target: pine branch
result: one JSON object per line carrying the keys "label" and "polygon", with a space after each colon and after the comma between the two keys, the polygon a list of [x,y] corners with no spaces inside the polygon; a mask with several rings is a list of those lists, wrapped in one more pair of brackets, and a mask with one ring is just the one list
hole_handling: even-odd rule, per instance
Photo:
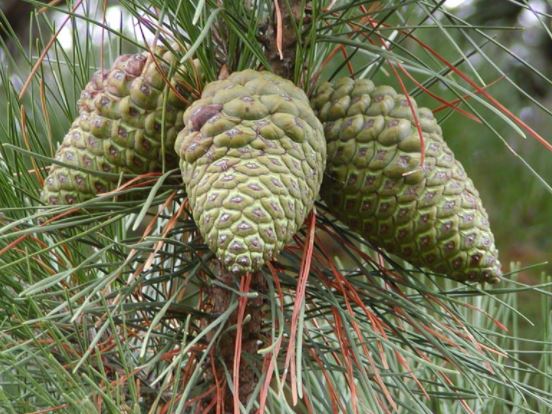
{"label": "pine branch", "polygon": [[275,0],[274,3],[271,19],[267,25],[265,33],[261,38],[266,48],[266,55],[273,72],[285,78],[291,78],[295,68],[297,44],[298,40],[298,22],[302,20],[307,21],[305,2],[301,1]]}
{"label": "pine branch", "polygon": [[[259,382],[262,363],[257,353],[265,340],[262,333],[264,316],[263,309],[266,305],[266,282],[261,272],[256,272],[251,275],[242,276],[240,280],[240,306],[231,315],[224,325],[223,333],[217,340],[217,346],[215,350],[207,364],[214,367],[209,376],[213,384],[222,383],[221,390],[224,397],[221,401],[217,400],[217,410],[222,408],[229,413],[235,412],[236,404],[240,403],[245,406],[255,390]],[[207,293],[209,300],[205,307],[207,311],[216,315],[224,313],[230,306],[236,295],[233,291],[237,281],[235,275],[223,269],[219,262],[213,270],[218,283],[214,284],[208,289]],[[239,391],[239,398],[234,397],[236,386]]]}

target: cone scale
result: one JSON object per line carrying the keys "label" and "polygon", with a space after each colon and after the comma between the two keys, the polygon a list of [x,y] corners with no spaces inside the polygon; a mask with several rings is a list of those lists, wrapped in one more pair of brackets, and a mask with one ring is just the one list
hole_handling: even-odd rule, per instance
{"label": "cone scale", "polygon": [[185,129],[178,135],[175,148],[181,160],[180,165],[194,218],[206,242],[228,270],[235,274],[256,270],[280,252],[302,225],[318,194],[324,171],[326,152],[322,126],[310,107],[307,95],[289,81],[271,73],[246,70],[232,74],[225,80],[213,82],[205,87],[201,99],[193,103],[184,114]]}
{"label": "cone scale", "polygon": [[[371,81],[343,78],[333,82],[320,85],[311,103],[323,125],[327,142],[328,160],[321,196],[335,216],[374,244],[411,263],[462,281],[497,282],[501,275],[500,263],[488,219],[477,190],[443,139],[441,128],[428,108],[418,108],[413,98],[408,99],[389,86],[375,86]],[[421,142],[412,110],[421,128],[424,142],[425,160],[421,166]]]}

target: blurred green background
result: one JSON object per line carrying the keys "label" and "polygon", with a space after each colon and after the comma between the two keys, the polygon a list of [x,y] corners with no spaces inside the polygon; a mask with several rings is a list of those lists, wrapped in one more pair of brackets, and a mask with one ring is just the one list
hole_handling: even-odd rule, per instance
{"label": "blurred green background", "polygon": [[[458,113],[445,109],[434,113],[441,121],[445,138],[479,190],[488,211],[503,265],[508,268],[511,261],[520,262],[523,267],[552,260],[552,195],[550,191],[552,180],[552,158],[550,152],[529,135],[524,139],[489,110],[469,99],[469,103],[496,129],[496,133],[483,124],[479,124]],[[481,32],[454,30],[449,31],[455,43],[469,58],[469,64],[463,63],[458,67],[473,79],[478,76],[487,84],[492,84],[487,90],[515,115],[529,125],[548,141],[552,142],[551,114],[545,111],[552,111],[552,89],[548,83],[523,64],[528,64],[550,79],[552,75],[552,42],[551,29],[552,1],[528,0],[527,5],[535,12],[549,15],[540,19],[536,18],[533,12],[506,0],[489,1],[483,0],[454,0],[444,2],[452,14],[476,26],[485,27]],[[441,39],[439,30],[425,29],[416,31],[416,36],[453,63],[458,57],[458,50],[454,50],[449,39]],[[544,271],[550,275],[552,268],[550,263],[520,273],[526,283],[536,279]],[[434,110],[442,104],[418,90],[417,102]],[[457,97],[440,85],[434,85],[430,90],[448,101],[454,101]],[[393,75],[380,71],[374,80],[398,85]],[[413,40],[402,44],[420,56],[421,48]],[[444,16],[436,25],[451,25],[453,20]],[[415,85],[403,78],[409,91],[415,91]],[[500,41],[511,53],[493,43]],[[533,97],[544,109],[540,108],[527,97]],[[463,103],[460,108],[470,111]]]}
{"label": "blurred green background", "polygon": [[[498,246],[505,264],[511,260],[520,261],[524,265],[552,259],[552,196],[544,184],[539,181],[510,149],[485,127],[455,114],[442,124],[450,145],[475,181],[489,211]],[[545,32],[552,27],[550,18],[546,19],[547,27],[542,25],[532,13],[512,3],[505,1],[481,1],[462,2],[457,11],[473,24],[483,24],[487,26],[517,26],[524,29],[518,31],[498,30],[494,34],[498,40],[508,46],[517,56],[512,56],[495,47],[483,48],[490,59],[522,89],[548,109],[552,109],[552,88],[521,64],[518,60],[524,60],[548,77],[552,77],[552,38]],[[549,115],[538,108],[503,78],[488,90],[506,106],[506,107],[548,140],[552,142],[552,126]],[[498,128],[508,145],[522,157],[549,185],[552,181],[552,159],[549,152],[532,138],[524,140],[503,123],[497,123],[503,128]],[[473,61],[486,81],[491,82],[501,77],[498,71],[492,68],[492,64],[477,56]],[[535,10],[551,15],[552,3],[543,1],[529,1],[528,5]],[[551,269],[549,264],[546,268],[549,274]],[[540,273],[544,268],[535,270]]]}
{"label": "blurred green background", "polygon": [[[552,156],[541,144],[530,137],[524,139],[512,132],[511,128],[499,122],[498,132],[504,136],[505,144],[487,128],[455,114],[442,123],[448,142],[478,187],[488,211],[503,265],[509,266],[510,262],[520,262],[521,268],[544,262],[549,263],[520,273],[517,277],[528,284],[541,283],[541,274],[552,274],[552,194],[536,175],[551,186],[552,180]],[[550,79],[552,75],[552,38],[549,33],[552,19],[547,17],[545,26],[530,12],[508,1],[490,1],[480,0],[465,2],[459,5],[457,11],[473,24],[481,24],[487,26],[518,26],[520,31],[498,30],[494,34],[498,40],[508,46],[517,56],[512,56],[495,47],[483,48],[493,64],[477,57],[472,60],[487,83],[499,79],[500,75],[493,65],[498,67],[529,95],[541,103],[544,108],[552,111],[552,88],[519,61],[527,62]],[[521,92],[502,78],[488,90],[505,106],[544,137],[548,142],[552,142],[552,124],[550,115],[540,109]],[[520,309],[535,325],[522,321],[520,334],[527,338],[537,338],[545,328],[542,321],[542,309],[551,309],[550,302],[543,307],[530,291],[518,296]],[[552,14],[552,1],[528,1],[528,5],[538,12]],[[533,174],[513,150],[535,170]]]}

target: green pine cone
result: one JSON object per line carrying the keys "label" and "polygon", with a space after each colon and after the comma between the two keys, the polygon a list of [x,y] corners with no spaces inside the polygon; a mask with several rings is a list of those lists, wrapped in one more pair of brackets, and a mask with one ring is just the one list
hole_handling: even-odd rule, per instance
{"label": "green pine cone", "polygon": [[200,100],[193,103],[184,114],[185,129],[178,135],[175,148],[181,159],[180,164],[193,215],[203,236],[210,248],[230,271],[237,274],[256,270],[282,250],[303,223],[318,194],[326,161],[326,151],[322,125],[313,112],[303,91],[289,81],[271,73],[247,70],[231,74],[226,80],[213,82],[207,85]]}
{"label": "green pine cone", "polygon": [[477,190],[443,139],[441,130],[429,108],[417,108],[415,100],[410,98],[423,132],[425,155],[424,167],[420,169],[421,155],[421,142],[408,100],[389,86],[375,86],[371,81],[343,78],[333,83],[325,83],[320,86],[311,103],[323,124],[327,142],[328,164],[321,192],[322,197],[334,215],[373,243],[412,263],[463,281],[497,282],[501,275],[500,264],[486,213]]}
{"label": "green pine cone", "polygon": [[[180,96],[187,96],[183,79],[177,74],[171,77],[171,89],[165,84],[169,73],[169,64],[174,63],[175,56],[159,47],[155,61],[148,52],[119,56],[110,69],[97,72],[82,92],[78,105],[80,115],[73,123],[56,153],[56,159],[71,166],[52,165],[41,194],[41,199],[46,205],[72,204],[93,198],[97,194],[114,189],[119,178],[92,174],[69,166],[105,173],[128,173],[141,174],[160,170],[164,156],[167,168],[176,168],[178,160],[173,151],[177,132],[183,128],[182,119],[183,112],[186,107]],[[167,86],[169,96],[164,97],[164,90]]]}

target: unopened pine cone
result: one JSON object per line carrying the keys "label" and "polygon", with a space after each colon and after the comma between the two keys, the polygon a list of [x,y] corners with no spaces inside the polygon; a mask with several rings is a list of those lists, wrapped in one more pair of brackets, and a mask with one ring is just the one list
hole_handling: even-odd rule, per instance
{"label": "unopened pine cone", "polygon": [[[78,104],[79,116],[73,123],[56,153],[56,160],[69,165],[52,164],[40,198],[46,205],[72,204],[90,199],[97,195],[114,189],[121,173],[141,174],[161,170],[163,159],[168,169],[178,166],[174,150],[174,142],[178,131],[183,128],[182,117],[186,104],[183,97],[189,96],[185,88],[185,81],[179,73],[170,73],[170,65],[175,63],[175,56],[170,52],[158,47],[155,58],[148,52],[123,55],[117,58],[110,69],[96,72],[81,94]],[[93,174],[89,171],[114,174],[110,176]],[[169,75],[171,87],[167,85]],[[163,93],[167,87],[167,97]]]}
{"label": "unopened pine cone", "polygon": [[[355,80],[344,78],[320,85],[311,103],[324,127],[328,152],[327,168],[320,195],[335,216],[372,243],[411,263],[462,281],[496,282],[501,276],[500,263],[486,212],[476,188],[443,139],[442,132],[431,111],[426,108],[418,108],[413,98],[408,99],[389,86],[376,86],[369,80]],[[421,165],[421,143],[411,105],[421,126],[425,152],[425,163]]]}
{"label": "unopened pine cone", "polygon": [[302,225],[318,194],[324,171],[326,151],[321,122],[315,116],[303,91],[291,82],[271,73],[247,70],[231,74],[226,80],[212,82],[206,86],[200,98],[184,114],[185,129],[178,135],[175,148],[181,159],[180,164],[193,215],[201,233],[210,248],[231,272],[237,274],[256,270],[280,252]]}

